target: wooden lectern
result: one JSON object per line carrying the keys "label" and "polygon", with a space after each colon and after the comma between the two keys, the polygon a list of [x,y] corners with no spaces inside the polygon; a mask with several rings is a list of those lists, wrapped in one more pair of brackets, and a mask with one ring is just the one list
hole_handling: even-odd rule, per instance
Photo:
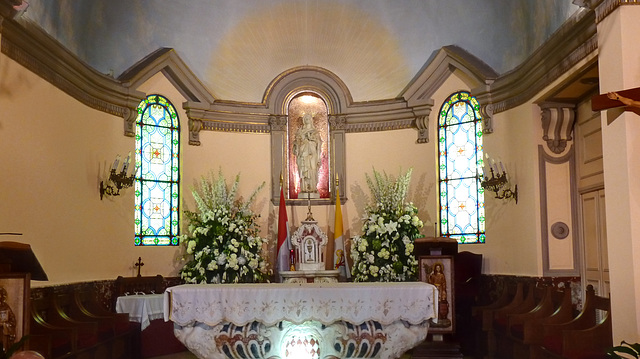
{"label": "wooden lectern", "polygon": [[30,245],[22,243],[8,241],[0,242],[0,273],[30,273],[32,280],[48,281],[48,278],[32,250]]}

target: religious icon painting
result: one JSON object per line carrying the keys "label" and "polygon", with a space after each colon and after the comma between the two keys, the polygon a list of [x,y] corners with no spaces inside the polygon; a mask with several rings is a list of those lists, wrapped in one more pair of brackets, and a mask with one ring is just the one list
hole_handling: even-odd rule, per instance
{"label": "religious icon painting", "polygon": [[454,289],[453,277],[454,279],[453,256],[443,255],[437,256],[423,256],[419,257],[419,277],[421,281],[434,285],[438,290],[438,315],[437,319],[431,319],[429,326],[429,333],[451,333],[455,332]]}
{"label": "religious icon painting", "polygon": [[30,299],[30,274],[26,273],[9,273],[0,275],[0,338],[3,348],[7,348],[20,340],[25,334],[29,332],[29,315],[30,311],[29,307]]}

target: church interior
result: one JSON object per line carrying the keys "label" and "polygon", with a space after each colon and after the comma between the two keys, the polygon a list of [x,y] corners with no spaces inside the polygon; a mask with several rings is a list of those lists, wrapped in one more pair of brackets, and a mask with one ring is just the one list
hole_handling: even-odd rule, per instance
{"label": "church interior", "polygon": [[[587,358],[604,358],[605,347],[640,342],[640,264],[640,140],[640,64],[636,35],[640,30],[640,0],[479,0],[475,1],[301,0],[204,0],[186,1],[0,0],[0,165],[0,244],[31,251],[37,267],[25,281],[11,344],[31,331],[33,344],[40,335],[50,358],[127,358],[144,345],[169,347],[166,352],[143,353],[142,358],[187,350],[171,336],[171,321],[158,320],[150,330],[130,327],[116,315],[116,297],[139,291],[158,293],[185,282],[181,272],[191,254],[188,245],[189,220],[185,212],[199,207],[192,193],[203,176],[221,173],[231,182],[239,175],[237,194],[246,200],[262,184],[252,204],[269,269],[276,269],[281,191],[291,234],[311,217],[328,238],[325,257],[327,270],[333,269],[334,239],[342,235],[348,254],[355,237],[361,236],[371,198],[368,181],[376,171],[394,178],[411,170],[406,199],[414,205],[422,225],[414,244],[418,263],[440,255],[449,265],[451,320],[443,331],[433,324],[424,343],[403,354],[402,358]],[[140,168],[140,116],[148,109],[171,109],[170,139],[158,149],[171,152],[167,185],[159,195],[133,179]],[[113,333],[126,333],[106,349],[94,349],[108,336],[98,329],[46,329],[39,314],[61,312],[83,293],[105,305]],[[567,322],[590,315],[590,337],[549,331],[547,347],[521,333],[543,333],[544,322],[564,309],[568,310]],[[447,145],[447,113],[463,97],[476,126],[462,144]],[[306,164],[295,160],[302,156],[295,130],[309,124],[304,100],[314,98],[313,121],[317,157]],[[447,176],[457,172],[458,161],[445,162],[456,151],[475,162],[470,189],[453,189]],[[147,208],[168,223],[162,235],[146,231]],[[0,273],[0,288],[16,284],[11,268]],[[502,173],[506,182],[490,182]],[[310,178],[301,170],[311,165]],[[272,271],[270,281],[280,281]]]}

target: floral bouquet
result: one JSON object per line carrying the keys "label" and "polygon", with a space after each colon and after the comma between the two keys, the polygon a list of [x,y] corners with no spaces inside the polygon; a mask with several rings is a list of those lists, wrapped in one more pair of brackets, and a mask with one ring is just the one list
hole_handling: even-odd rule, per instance
{"label": "floral bouquet", "polygon": [[391,178],[385,173],[381,174],[374,169],[372,178],[366,175],[367,183],[373,197],[374,202],[366,208],[366,213],[362,229],[363,235],[354,237],[351,248],[351,256],[354,262],[352,275],[355,282],[376,281],[413,281],[417,279],[417,261],[413,253],[415,240],[423,223],[417,216],[418,209],[411,203],[405,202],[412,172],[412,168],[395,180]]}
{"label": "floral bouquet", "polygon": [[267,267],[267,263],[261,256],[266,239],[259,237],[259,227],[256,221],[258,216],[249,207],[264,183],[257,188],[245,203],[241,198],[236,199],[239,177],[237,174],[234,184],[229,188],[220,170],[216,179],[212,172],[208,178],[203,176],[199,186],[195,185],[192,191],[198,211],[185,211],[185,215],[189,222],[189,235],[182,235],[182,242],[186,244],[186,254],[192,257],[180,271],[181,278],[187,283],[241,283],[266,282],[270,273]]}

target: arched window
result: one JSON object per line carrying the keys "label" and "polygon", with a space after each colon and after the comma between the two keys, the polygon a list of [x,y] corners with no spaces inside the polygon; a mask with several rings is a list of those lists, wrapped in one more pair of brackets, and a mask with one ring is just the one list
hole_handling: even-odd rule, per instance
{"label": "arched window", "polygon": [[485,224],[484,191],[481,185],[483,163],[482,130],[482,120],[480,114],[480,107],[477,100],[467,92],[462,91],[453,94],[444,102],[439,113],[438,137],[439,141],[439,182],[440,204],[440,235],[454,238],[460,243],[485,243]]}
{"label": "arched window", "polygon": [[150,95],[139,104],[135,133],[135,156],[136,160],[135,183],[135,245],[179,245],[179,177],[180,173],[179,164],[179,121],[175,108],[165,97],[158,95]]}

